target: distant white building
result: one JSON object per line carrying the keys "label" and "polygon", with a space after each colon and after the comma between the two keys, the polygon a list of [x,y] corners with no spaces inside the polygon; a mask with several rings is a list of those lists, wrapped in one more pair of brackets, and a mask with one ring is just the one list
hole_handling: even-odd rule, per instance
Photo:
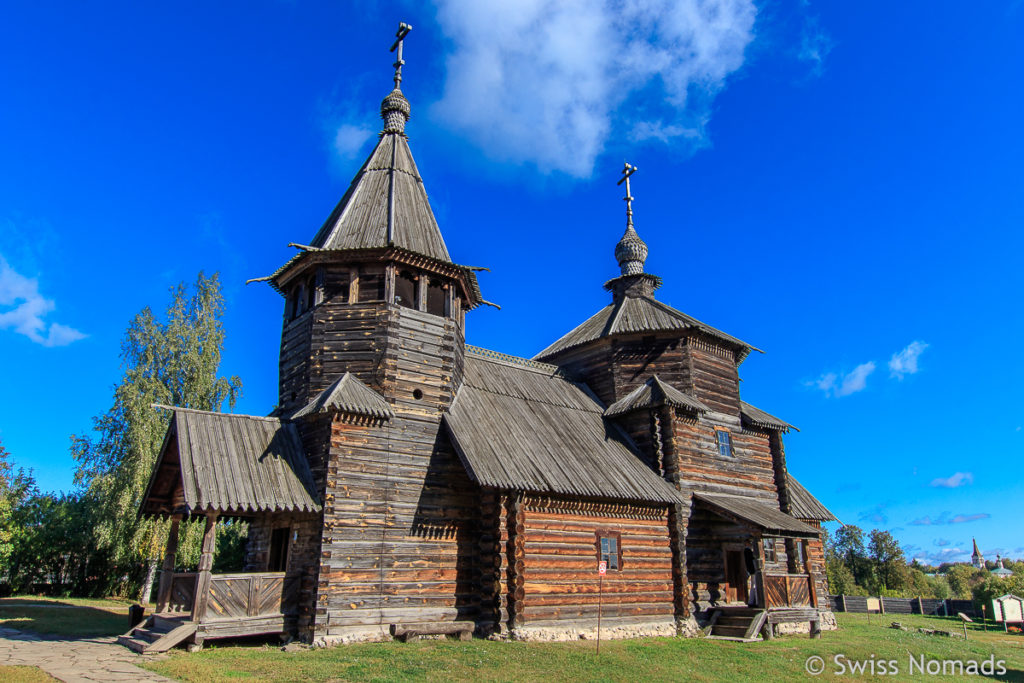
{"label": "distant white building", "polygon": [[1001,556],[997,555],[997,568],[990,573],[1000,578],[1007,578],[1012,576],[1012,571],[1008,570],[1004,568],[1003,563]]}
{"label": "distant white building", "polygon": [[973,547],[972,562],[973,566],[979,569],[985,569],[985,561],[976,543],[976,539],[972,539],[973,543]]}

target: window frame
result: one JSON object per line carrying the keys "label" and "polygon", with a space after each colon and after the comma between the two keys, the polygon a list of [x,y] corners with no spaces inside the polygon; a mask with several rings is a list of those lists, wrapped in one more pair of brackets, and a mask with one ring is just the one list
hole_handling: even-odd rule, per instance
{"label": "window frame", "polygon": [[[732,459],[735,458],[733,447],[731,432],[727,429],[720,428],[716,428],[715,431],[717,453],[720,457]],[[723,445],[725,448],[725,452],[723,452]]]}
{"label": "window frame", "polygon": [[[276,527],[271,529],[268,541],[267,570],[270,572],[287,572],[290,551],[292,531],[290,527]],[[277,539],[283,538],[283,544]]]}
{"label": "window frame", "polygon": [[762,552],[765,563],[778,563],[777,537],[762,537]]}
{"label": "window frame", "polygon": [[[621,540],[621,532],[609,529],[599,529],[595,531],[595,542],[596,556],[599,563],[607,557],[609,558],[607,568],[608,571],[614,571],[621,572],[623,568],[623,550]],[[602,540],[614,540],[616,550],[614,557],[617,566],[612,566],[611,558],[614,556],[610,553],[604,553],[602,547]]]}

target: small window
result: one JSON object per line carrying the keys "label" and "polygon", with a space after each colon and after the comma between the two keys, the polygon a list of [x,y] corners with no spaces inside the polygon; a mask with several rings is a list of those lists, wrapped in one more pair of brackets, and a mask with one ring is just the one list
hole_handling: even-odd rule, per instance
{"label": "small window", "polygon": [[621,534],[617,532],[599,531],[597,534],[597,544],[598,560],[606,562],[607,570],[621,570]]}
{"label": "small window", "polygon": [[763,545],[765,562],[777,562],[776,542],[774,538],[763,538]]}
{"label": "small window", "polygon": [[798,571],[804,567],[806,562],[806,554],[805,541],[798,540],[793,543],[794,547],[795,561]]}
{"label": "small window", "polygon": [[716,430],[716,441],[719,454],[724,457],[732,457],[731,436],[729,432],[725,430]]}
{"label": "small window", "polygon": [[286,571],[288,551],[289,538],[291,530],[287,527],[277,528],[272,530],[269,553],[268,571],[275,572],[281,572]]}
{"label": "small window", "polygon": [[384,299],[385,281],[384,276],[382,272],[375,273],[371,272],[361,272],[359,276],[359,302],[379,301]]}
{"label": "small window", "polygon": [[447,296],[447,292],[441,282],[435,279],[430,279],[427,292],[427,312],[434,315],[441,316],[445,316],[445,305]]}
{"label": "small window", "polygon": [[347,274],[341,276],[337,276],[328,280],[325,286],[325,299],[334,303],[348,303],[350,286],[349,285],[349,278]]}
{"label": "small window", "polygon": [[293,289],[289,302],[289,319],[293,319],[299,316],[303,312],[302,305],[304,301],[304,295],[303,286],[300,284]]}
{"label": "small window", "polygon": [[306,298],[304,310],[310,310],[315,307],[316,299],[316,287],[315,278],[311,277],[305,285],[306,293]]}
{"label": "small window", "polygon": [[416,278],[410,271],[402,271],[396,276],[395,293],[395,303],[401,306],[409,308],[417,308],[417,285]]}

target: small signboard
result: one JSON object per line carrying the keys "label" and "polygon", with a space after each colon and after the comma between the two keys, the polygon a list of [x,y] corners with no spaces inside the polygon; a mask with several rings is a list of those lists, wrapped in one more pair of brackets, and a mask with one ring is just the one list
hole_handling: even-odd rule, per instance
{"label": "small signboard", "polygon": [[600,561],[599,564],[598,569],[599,575],[603,575],[602,576],[606,574],[607,566],[607,562],[605,561]]}

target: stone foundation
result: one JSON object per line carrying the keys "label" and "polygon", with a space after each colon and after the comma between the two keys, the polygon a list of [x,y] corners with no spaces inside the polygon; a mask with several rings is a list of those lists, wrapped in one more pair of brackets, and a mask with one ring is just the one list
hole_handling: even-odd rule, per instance
{"label": "stone foundation", "polygon": [[[539,642],[583,640],[597,640],[597,627],[581,627],[567,624],[562,626],[527,626],[514,630],[511,634],[511,640]],[[672,637],[677,635],[678,629],[676,621],[665,621],[634,624],[601,624],[601,640],[623,639],[647,637]]]}
{"label": "stone foundation", "polygon": [[[811,626],[809,622],[794,622],[790,623],[781,623],[775,625],[775,634],[780,635],[809,634]],[[837,625],[835,615],[830,611],[819,611],[821,631],[828,631],[837,630]]]}

